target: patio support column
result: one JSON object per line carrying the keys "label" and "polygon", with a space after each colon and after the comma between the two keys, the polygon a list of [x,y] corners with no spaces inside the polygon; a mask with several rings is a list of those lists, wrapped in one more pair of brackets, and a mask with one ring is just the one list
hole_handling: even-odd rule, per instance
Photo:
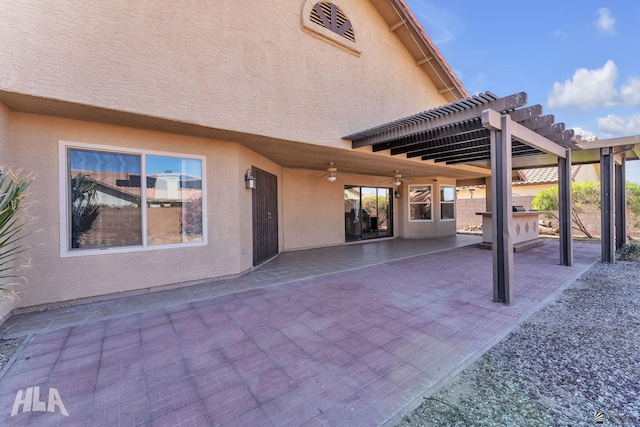
{"label": "patio support column", "polygon": [[513,284],[513,244],[511,235],[512,223],[512,161],[511,120],[508,115],[502,115],[501,120],[501,131],[494,130],[490,132],[491,154],[491,196],[492,228],[492,241],[494,302],[501,302],[507,304],[512,304],[514,295]]}
{"label": "patio support column", "polygon": [[614,180],[614,156],[611,148],[606,147],[601,149],[600,161],[601,175],[601,247],[602,251],[601,258],[601,262],[606,263],[613,263],[615,260],[615,247],[613,238],[614,220],[612,214],[614,210],[614,200],[613,196]]}
{"label": "patio support column", "polygon": [[616,234],[615,245],[616,249],[621,249],[626,243],[627,234],[626,225],[626,194],[625,190],[626,178],[626,157],[623,153],[619,164],[615,164],[615,230]]}
{"label": "patio support column", "polygon": [[572,237],[571,214],[571,202],[572,198],[571,187],[571,149],[567,147],[565,158],[558,158],[558,165],[559,189],[559,225],[560,233],[559,237],[560,245],[560,264],[566,266],[572,266],[573,262]]}

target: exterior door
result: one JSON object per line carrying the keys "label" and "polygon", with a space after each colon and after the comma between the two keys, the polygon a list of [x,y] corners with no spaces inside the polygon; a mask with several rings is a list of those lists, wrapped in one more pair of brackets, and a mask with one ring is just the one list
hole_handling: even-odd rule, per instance
{"label": "exterior door", "polygon": [[392,217],[393,217],[392,206],[392,189],[388,188],[352,186],[345,186],[344,193],[345,231],[345,241],[347,242],[393,236]]}
{"label": "exterior door", "polygon": [[253,175],[256,179],[256,188],[253,192],[253,234],[254,238],[253,247],[253,266],[258,265],[278,254],[278,213],[277,190],[277,177],[260,169],[253,167]]}

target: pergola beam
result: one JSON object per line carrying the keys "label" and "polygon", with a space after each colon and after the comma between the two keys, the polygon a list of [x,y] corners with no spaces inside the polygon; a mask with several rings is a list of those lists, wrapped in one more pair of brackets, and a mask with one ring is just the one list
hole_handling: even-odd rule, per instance
{"label": "pergola beam", "polygon": [[521,124],[526,127],[532,130],[536,130],[544,127],[552,125],[555,121],[555,116],[551,115],[542,116],[536,117],[522,121]]}
{"label": "pergola beam", "polygon": [[[535,148],[545,153],[549,153],[561,158],[565,157],[566,153],[565,149],[550,141],[548,138],[541,136],[535,132],[519,124],[509,120],[511,126],[512,138]],[[482,120],[483,126],[493,130],[501,130],[502,122],[501,114],[491,109],[482,111]]]}
{"label": "pergola beam", "polygon": [[508,113],[511,117],[514,122],[521,122],[524,126],[524,121],[532,120],[542,115],[542,105],[538,104],[531,106],[517,109]]}

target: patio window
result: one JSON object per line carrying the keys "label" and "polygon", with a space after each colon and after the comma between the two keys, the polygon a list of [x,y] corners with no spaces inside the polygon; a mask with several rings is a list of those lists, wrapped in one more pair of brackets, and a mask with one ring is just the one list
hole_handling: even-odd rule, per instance
{"label": "patio window", "polygon": [[409,185],[409,221],[432,221],[432,185]]}
{"label": "patio window", "polygon": [[455,220],[455,187],[451,186],[440,186],[440,216],[441,220]]}
{"label": "patio window", "polygon": [[65,236],[61,245],[61,254],[100,253],[106,249],[125,251],[204,243],[204,221],[206,217],[203,184],[203,158],[196,156],[188,156],[160,153],[123,151],[102,147],[61,143],[61,190],[62,209],[61,214],[61,235]]}

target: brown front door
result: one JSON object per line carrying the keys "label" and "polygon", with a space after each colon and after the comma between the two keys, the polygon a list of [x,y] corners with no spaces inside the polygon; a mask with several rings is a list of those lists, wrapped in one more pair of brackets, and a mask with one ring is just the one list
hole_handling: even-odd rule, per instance
{"label": "brown front door", "polygon": [[258,265],[278,254],[278,214],[277,191],[277,177],[269,173],[254,167],[253,170],[253,175],[256,179],[256,188],[253,193],[253,234],[254,238],[253,251],[253,266]]}

